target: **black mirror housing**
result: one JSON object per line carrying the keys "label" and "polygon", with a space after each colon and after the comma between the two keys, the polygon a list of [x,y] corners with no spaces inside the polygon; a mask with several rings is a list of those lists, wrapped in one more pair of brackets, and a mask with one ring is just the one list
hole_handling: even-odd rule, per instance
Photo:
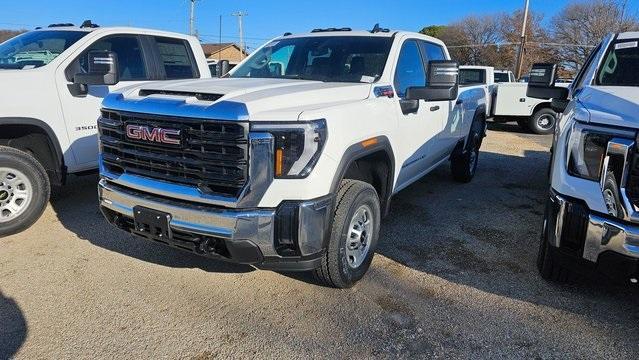
{"label": "black mirror housing", "polygon": [[406,90],[406,100],[444,101],[455,100],[458,95],[458,76],[459,72],[457,62],[446,60],[434,60],[428,62],[428,85],[423,87],[411,87]]}
{"label": "black mirror housing", "polygon": [[117,54],[111,51],[93,50],[88,53],[88,72],[75,74],[73,80],[75,84],[88,85],[116,85],[119,81],[119,75]]}
{"label": "black mirror housing", "polygon": [[230,64],[228,60],[222,60],[218,62],[217,67],[217,77],[222,77],[226,75],[230,70]]}
{"label": "black mirror housing", "polygon": [[552,87],[555,85],[557,70],[557,65],[549,63],[537,63],[533,65],[533,66],[529,74],[529,86],[538,87]]}
{"label": "black mirror housing", "polygon": [[557,75],[557,65],[548,63],[535,63],[529,75],[529,79],[526,96],[541,99],[552,99],[562,101],[568,99],[569,92],[567,88],[555,86]]}

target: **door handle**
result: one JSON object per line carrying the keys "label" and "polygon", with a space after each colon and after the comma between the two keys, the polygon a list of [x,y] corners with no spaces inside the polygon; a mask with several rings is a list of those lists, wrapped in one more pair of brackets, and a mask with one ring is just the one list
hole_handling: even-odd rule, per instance
{"label": "door handle", "polygon": [[438,111],[440,108],[440,106],[432,106],[431,108],[430,106],[430,110],[431,112]]}
{"label": "door handle", "polygon": [[456,105],[460,105],[463,104],[463,100],[460,99],[456,101]]}

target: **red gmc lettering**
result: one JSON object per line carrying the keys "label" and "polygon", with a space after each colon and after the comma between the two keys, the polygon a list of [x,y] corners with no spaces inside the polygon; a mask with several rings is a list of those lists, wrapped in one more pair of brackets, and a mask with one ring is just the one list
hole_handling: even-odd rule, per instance
{"label": "red gmc lettering", "polygon": [[149,127],[136,125],[126,125],[126,136],[131,139],[154,142],[173,145],[180,145],[181,141],[179,137],[181,131],[176,129],[170,129],[156,128],[150,129]]}

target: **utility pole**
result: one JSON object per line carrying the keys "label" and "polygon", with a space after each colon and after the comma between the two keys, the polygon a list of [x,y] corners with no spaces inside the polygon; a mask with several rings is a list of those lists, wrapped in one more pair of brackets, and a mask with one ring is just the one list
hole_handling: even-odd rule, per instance
{"label": "utility pole", "polygon": [[222,41],[222,15],[219,15],[219,36],[218,49],[219,47],[218,54],[218,65],[221,61],[221,51],[222,45],[221,47]]}
{"label": "utility pole", "polygon": [[525,0],[525,6],[524,10],[522,28],[521,37],[521,41],[518,53],[517,60],[515,68],[515,75],[518,80],[521,76],[523,60],[525,54],[526,36],[527,21],[529,9],[529,0]]}
{"label": "utility pole", "polygon": [[243,11],[239,11],[234,13],[233,12],[232,16],[236,16],[238,18],[239,30],[240,45],[241,53],[241,59],[245,58],[244,57],[245,49],[243,35],[243,17],[248,15],[249,14]]}
{"label": "utility pole", "polygon": [[190,2],[190,7],[189,26],[189,34],[193,36],[195,36],[196,31],[195,30],[195,4],[196,0],[189,0]]}

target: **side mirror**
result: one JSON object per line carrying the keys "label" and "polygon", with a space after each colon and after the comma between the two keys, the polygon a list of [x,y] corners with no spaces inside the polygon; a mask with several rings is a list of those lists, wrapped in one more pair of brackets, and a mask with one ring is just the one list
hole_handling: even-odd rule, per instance
{"label": "side mirror", "polygon": [[228,60],[222,60],[218,62],[217,67],[217,77],[222,77],[226,75],[230,70],[230,65]]}
{"label": "side mirror", "polygon": [[564,101],[568,99],[568,89],[564,87],[559,87],[555,86],[557,74],[557,65],[548,63],[538,63],[533,65],[532,69],[529,76],[527,91],[527,96],[529,97],[541,99],[551,99],[559,101]]}
{"label": "side mirror", "polygon": [[116,53],[111,51],[93,50],[88,53],[88,73],[76,73],[73,78],[74,84],[85,85],[114,85],[119,82],[118,61]]}
{"label": "side mirror", "polygon": [[406,90],[406,100],[444,101],[454,100],[457,98],[459,85],[458,84],[459,68],[457,62],[445,60],[433,60],[428,62],[428,85],[423,87],[411,87]]}

